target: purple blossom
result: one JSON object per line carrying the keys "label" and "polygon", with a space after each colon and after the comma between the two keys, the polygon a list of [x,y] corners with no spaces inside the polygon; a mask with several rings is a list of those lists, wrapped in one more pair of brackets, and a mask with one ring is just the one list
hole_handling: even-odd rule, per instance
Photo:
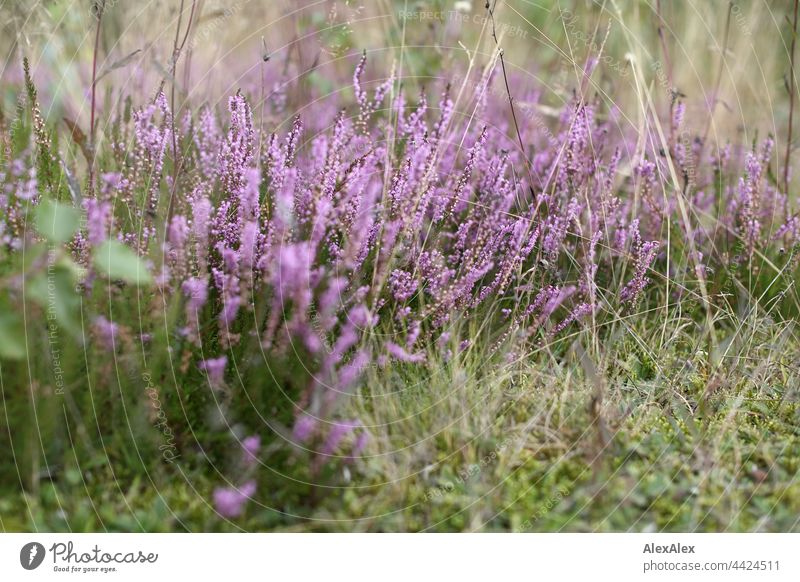
{"label": "purple blossom", "polygon": [[404,348],[392,342],[386,342],[385,346],[388,353],[394,358],[402,362],[415,363],[419,363],[425,361],[425,355],[421,353],[412,354],[407,352]]}
{"label": "purple blossom", "polygon": [[347,421],[335,421],[332,425],[320,451],[320,454],[326,456],[332,455],[337,449],[343,438],[362,424],[356,420],[349,420]]}
{"label": "purple blossom", "polygon": [[[509,78],[528,151],[520,151],[509,115],[505,79],[491,74],[469,76],[457,94],[448,86],[409,99],[391,73],[373,82],[365,54],[353,67],[354,103],[316,101],[303,120],[281,114],[265,121],[275,133],[260,135],[253,122],[252,101],[241,90],[227,100],[227,112],[219,116],[213,107],[185,108],[177,125],[163,93],[114,126],[108,153],[96,158],[97,186],[83,201],[87,223],[66,247],[76,264],[91,266],[93,248],[109,238],[126,242],[146,261],[161,266],[157,299],[184,301],[170,316],[182,336],[176,359],[186,368],[197,352],[251,354],[255,348],[277,369],[307,368],[292,435],[296,443],[323,442],[323,450],[333,455],[352,432],[354,454],[362,449],[368,434],[353,421],[331,424],[340,395],[353,391],[367,367],[394,361],[423,366],[434,349],[446,358],[472,344],[456,330],[477,328],[508,346],[508,358],[528,352],[531,342],[565,333],[590,317],[603,327],[623,307],[630,310],[647,295],[649,269],[661,269],[659,250],[667,232],[685,256],[668,262],[670,278],[687,273],[687,287],[713,270],[714,259],[741,242],[748,258],[799,242],[800,220],[794,199],[772,176],[774,142],[770,137],[757,147],[729,144],[719,152],[689,140],[684,103],[677,103],[663,121],[672,127],[669,151],[662,151],[656,136],[633,134],[617,108],[576,95],[557,116],[539,119],[541,91]],[[36,136],[0,168],[0,254],[4,258],[28,247],[30,213],[46,188],[37,172]],[[125,297],[131,290],[93,278],[89,267],[80,284],[87,299]],[[263,87],[277,89],[265,102],[274,112],[286,109],[293,71],[263,79]],[[91,332],[100,348],[116,349],[123,329],[101,316],[92,321]],[[199,362],[214,389],[225,386],[226,355]],[[697,174],[682,194],[674,191],[669,164],[672,158],[685,175],[691,168]],[[222,488],[219,497],[228,514],[238,514],[247,496]],[[243,440],[245,461],[256,458],[260,443],[256,435]],[[600,63],[590,56],[583,70],[588,77]]]}
{"label": "purple blossom", "polygon": [[193,202],[192,233],[195,240],[195,253],[200,269],[205,271],[206,262],[209,246],[209,229],[213,212],[213,208],[210,201],[205,196],[201,196]]}
{"label": "purple blossom", "polygon": [[366,447],[369,441],[369,433],[363,428],[359,433],[355,440],[351,453],[351,457],[358,457],[363,451]]}
{"label": "purple blossom", "polygon": [[229,99],[228,106],[230,114],[230,127],[221,149],[219,161],[221,180],[226,191],[233,194],[237,193],[249,186],[245,182],[245,177],[249,171],[254,157],[254,133],[251,108],[240,91]]}
{"label": "purple blossom", "polygon": [[255,464],[257,460],[257,456],[260,450],[261,444],[261,438],[257,435],[252,435],[242,440],[242,448],[243,450],[245,463],[249,465]]}
{"label": "purple blossom", "polygon": [[638,241],[634,250],[635,258],[635,272],[633,277],[620,293],[620,298],[623,303],[635,304],[644,289],[649,281],[645,276],[648,269],[655,258],[659,243],[658,241],[651,241],[643,243]]}
{"label": "purple blossom", "polygon": [[105,317],[101,315],[95,318],[93,324],[93,328],[100,342],[109,350],[114,351],[116,346],[116,342],[119,331],[119,325],[110,321]]}
{"label": "purple blossom", "polygon": [[227,357],[223,355],[217,358],[208,359],[201,362],[199,366],[200,369],[206,371],[210,384],[214,387],[219,387],[223,385],[225,369],[227,365]]}
{"label": "purple blossom", "polygon": [[389,285],[392,291],[393,296],[397,302],[404,302],[413,296],[417,288],[417,282],[413,279],[411,274],[405,271],[396,268],[391,274],[389,278]]}
{"label": "purple blossom", "polygon": [[187,310],[190,318],[195,317],[196,312],[205,304],[208,298],[208,280],[199,278],[189,278],[182,285],[182,290],[187,298]]}
{"label": "purple blossom", "polygon": [[294,425],[292,434],[294,439],[299,443],[306,443],[313,435],[316,431],[318,426],[317,420],[311,416],[306,414],[301,414],[296,420]]}
{"label": "purple blossom", "polygon": [[86,212],[87,238],[90,245],[97,246],[106,240],[110,231],[111,225],[111,203],[91,198],[87,198],[84,202],[84,207]]}
{"label": "purple blossom", "polygon": [[240,516],[247,501],[250,500],[256,491],[256,482],[253,480],[245,482],[241,487],[228,487],[215,489],[213,493],[213,500],[217,512],[224,517],[231,518]]}

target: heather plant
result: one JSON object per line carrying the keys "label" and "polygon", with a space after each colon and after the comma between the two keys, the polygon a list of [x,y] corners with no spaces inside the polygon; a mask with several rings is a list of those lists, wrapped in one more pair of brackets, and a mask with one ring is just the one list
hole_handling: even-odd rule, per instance
{"label": "heather plant", "polygon": [[[474,344],[487,345],[508,364],[545,348],[558,360],[578,337],[604,340],[660,303],[661,283],[675,281],[668,302],[681,298],[720,329],[726,324],[705,297],[747,287],[767,299],[795,294],[800,218],[787,193],[773,176],[773,137],[751,145],[733,144],[718,152],[684,127],[684,104],[678,102],[667,120],[670,138],[631,135],[615,109],[576,93],[550,126],[527,126],[524,140],[508,106],[511,95],[534,109],[541,93],[496,68],[488,73],[460,72],[472,85],[412,89],[397,82],[394,73],[370,83],[366,53],[352,59],[352,93],[276,124],[264,124],[257,96],[241,90],[229,95],[225,108],[205,104],[176,113],[166,92],[109,113],[110,134],[102,151],[89,151],[78,127],[65,136],[44,122],[27,62],[24,122],[2,133],[0,244],[0,339],[8,442],[26,488],[34,488],[73,461],[130,478],[150,458],[171,465],[180,459],[214,468],[213,503],[221,518],[238,519],[277,471],[297,480],[302,500],[315,503],[325,487],[366,466],[362,458],[374,435],[349,404],[367,377],[430,369],[467,355]],[[269,99],[280,116],[285,81],[276,81]],[[66,396],[63,414],[44,396],[55,391]],[[796,314],[797,301],[782,303],[775,311],[788,318]],[[79,150],[91,169],[65,162]]]}

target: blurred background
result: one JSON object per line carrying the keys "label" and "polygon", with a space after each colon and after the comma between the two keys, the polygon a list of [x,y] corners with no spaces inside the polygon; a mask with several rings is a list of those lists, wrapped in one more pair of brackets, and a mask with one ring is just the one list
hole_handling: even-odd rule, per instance
{"label": "blurred background", "polygon": [[[463,75],[471,63],[476,74],[496,60],[495,32],[513,83],[528,83],[539,92],[539,107],[545,120],[578,91],[621,111],[623,119],[635,128],[648,107],[667,117],[675,95],[686,101],[689,126],[715,140],[748,143],[769,133],[776,136],[778,152],[783,152],[787,135],[793,1],[760,1],[492,0],[494,24],[483,0],[166,0],[160,1],[106,0],[100,29],[98,61],[100,112],[118,109],[129,94],[136,106],[151,99],[160,86],[175,87],[181,108],[215,104],[240,88],[256,101],[269,102],[268,122],[279,126],[313,101],[352,96],[352,74],[362,50],[369,54],[368,79],[387,78],[393,66],[405,89],[433,85],[436,78]],[[0,1],[0,44],[3,111],[13,111],[19,94],[23,56],[29,57],[46,116],[54,120],[66,116],[87,127],[98,0]],[[183,46],[173,75],[172,59],[177,44]],[[523,124],[539,122],[539,117],[523,117]]]}

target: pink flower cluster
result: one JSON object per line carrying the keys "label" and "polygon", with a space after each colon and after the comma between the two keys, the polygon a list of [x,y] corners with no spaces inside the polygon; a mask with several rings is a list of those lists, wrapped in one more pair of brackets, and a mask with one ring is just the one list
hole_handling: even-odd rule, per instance
{"label": "pink flower cluster", "polygon": [[[457,319],[482,316],[504,337],[550,339],[589,319],[632,309],[645,298],[652,268],[658,268],[669,229],[696,247],[696,258],[712,257],[720,242],[742,242],[749,256],[774,240],[797,242],[800,224],[784,193],[768,180],[772,139],[756,150],[710,152],[699,145],[671,144],[671,151],[649,146],[634,159],[624,159],[630,137],[619,133],[614,110],[600,115],[596,104],[577,100],[566,104],[555,128],[524,127],[527,142],[542,145],[531,152],[519,151],[505,101],[486,98],[493,77],[477,79],[471,92],[443,88],[434,107],[423,90],[416,99],[393,89],[394,79],[368,84],[365,56],[354,69],[354,104],[322,105],[312,114],[287,120],[286,129],[260,136],[249,101],[240,91],[229,99],[225,116],[207,107],[175,124],[165,96],[135,112],[129,125],[123,124],[93,196],[83,201],[87,222],[71,243],[74,257],[89,267],[88,252],[110,238],[127,243],[154,268],[157,288],[166,297],[180,297],[179,347],[217,390],[229,389],[232,351],[250,343],[273,362],[299,358],[312,375],[296,409],[293,439],[304,446],[318,445],[318,456],[356,455],[366,446],[367,432],[357,420],[335,421],[337,402],[356,387],[361,373],[371,362],[424,365],[434,350],[449,358],[455,348],[467,349],[476,338],[457,337]],[[1,170],[0,179],[0,253],[6,255],[19,249],[25,205],[38,203],[39,195],[30,151]],[[219,490],[213,497],[221,514],[236,517],[256,486],[249,481],[238,488]],[[94,320],[94,335],[108,349],[117,348],[119,326],[100,316]],[[714,186],[741,166],[744,177],[716,192]],[[685,181],[678,192],[672,178],[672,161]],[[681,104],[671,122],[677,130],[686,114]],[[520,86],[512,88],[518,98],[538,96]],[[688,224],[678,202],[691,207]],[[708,228],[712,216],[725,229]],[[172,139],[180,145],[173,160]]]}

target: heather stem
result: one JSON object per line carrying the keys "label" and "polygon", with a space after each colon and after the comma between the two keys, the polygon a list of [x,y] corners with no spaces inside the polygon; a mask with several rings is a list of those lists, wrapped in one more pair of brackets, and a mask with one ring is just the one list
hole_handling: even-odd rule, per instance
{"label": "heather stem", "polygon": [[700,147],[703,148],[705,145],[713,117],[719,97],[719,91],[721,83],[723,68],[727,51],[730,27],[731,19],[733,8],[733,2],[730,2],[727,17],[723,43],[720,59],[719,67],[712,96],[712,102]]}
{"label": "heather stem", "polygon": [[95,130],[96,101],[97,67],[97,60],[99,49],[100,36],[102,20],[105,7],[105,0],[102,0],[95,3],[97,22],[94,48],[92,74],[91,101],[90,126],[90,137],[91,159],[89,163],[89,182],[88,186],[89,194],[93,194],[95,177],[94,164],[96,147]]}
{"label": "heather stem", "polygon": [[177,143],[177,137],[175,129],[175,120],[176,114],[175,101],[176,77],[178,59],[187,41],[189,33],[191,29],[194,18],[197,0],[192,0],[192,4],[188,23],[183,37],[179,44],[181,24],[185,0],[181,0],[180,9],[173,49],[173,53],[171,69],[172,80],[171,93],[172,131],[173,159],[173,177],[172,190],[169,202],[169,206],[167,218],[167,225],[171,220],[174,213],[174,201],[178,178],[179,173],[183,162],[178,162]]}
{"label": "heather stem", "polygon": [[795,0],[794,4],[792,30],[792,37],[790,59],[790,76],[789,91],[790,103],[788,125],[788,132],[783,172],[783,180],[786,194],[789,188],[789,168],[791,148],[795,86],[795,75],[794,66],[796,38],[797,34],[798,8],[800,0]]}
{"label": "heather stem", "polygon": [[[675,87],[673,79],[673,72],[665,37],[663,30],[663,24],[664,22],[662,14],[661,1],[657,0],[656,5],[658,25],[657,26],[657,30],[664,58],[667,77],[670,92],[674,91]],[[673,96],[670,100],[669,109],[670,107],[669,117],[671,118],[675,99]],[[670,141],[673,146],[674,144],[674,128],[670,127]]]}
{"label": "heather stem", "polygon": [[497,37],[494,16],[494,9],[496,8],[497,0],[495,0],[494,5],[490,6],[489,0],[486,3],[486,8],[490,16],[492,24],[492,36],[498,49],[504,81],[516,134],[521,150],[521,154],[525,162],[529,178],[529,189],[534,203],[536,200],[536,195],[533,188],[533,181],[531,167],[523,142],[516,115],[505,66],[503,49],[499,47],[499,42]]}

